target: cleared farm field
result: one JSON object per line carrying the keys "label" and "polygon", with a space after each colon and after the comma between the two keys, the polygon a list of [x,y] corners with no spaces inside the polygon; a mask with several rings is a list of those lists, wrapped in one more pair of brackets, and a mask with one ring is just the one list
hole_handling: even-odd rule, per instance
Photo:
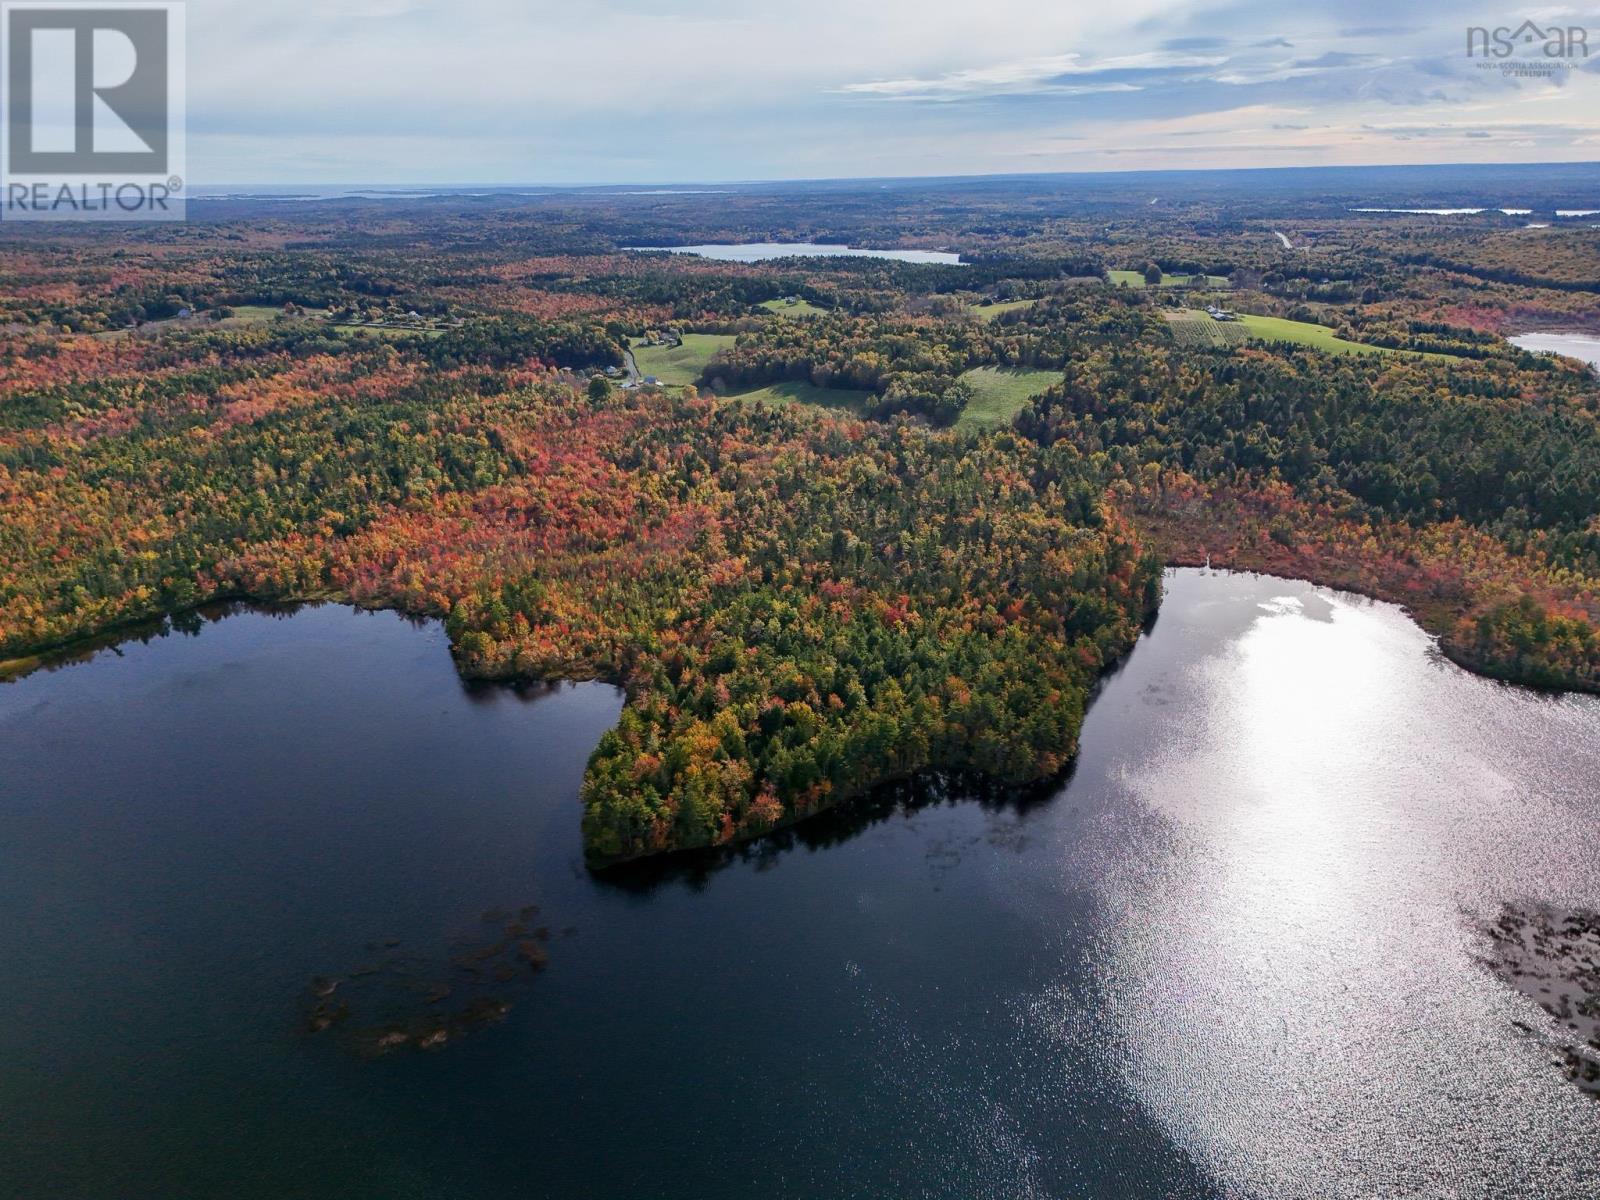
{"label": "cleared farm field", "polygon": [[865,412],[869,403],[875,399],[872,393],[858,390],[821,388],[806,382],[786,382],[729,394],[727,398],[779,405],[802,404],[860,414]]}
{"label": "cleared farm field", "polygon": [[1318,324],[1264,316],[1241,315],[1238,322],[1254,339],[1304,345],[1331,353],[1401,353],[1391,349],[1352,342],[1339,337],[1332,329]]}
{"label": "cleared farm field", "polygon": [[681,345],[675,346],[653,346],[637,341],[631,347],[640,372],[646,377],[654,377],[662,383],[670,385],[689,385],[695,383],[705,366],[716,353],[733,345],[735,339],[733,335],[704,334],[684,334]]}
{"label": "cleared farm field", "polygon": [[[1213,289],[1227,289],[1231,287],[1231,282],[1227,277],[1211,275],[1205,276],[1197,276],[1182,274],[1171,275],[1163,274],[1160,285],[1163,288],[1202,286]],[[1106,273],[1114,286],[1143,289],[1149,286],[1144,278],[1142,272],[1129,270],[1110,270]]]}
{"label": "cleared farm field", "polygon": [[958,421],[959,427],[986,427],[1007,423],[1034,398],[1062,379],[1061,371],[1031,368],[1000,368],[984,367],[967,371],[960,378],[973,389],[974,395]]}
{"label": "cleared farm field", "polygon": [[1183,310],[1165,313],[1175,340],[1181,345],[1193,347],[1225,347],[1242,344],[1251,338],[1240,322],[1218,322],[1201,310]]}
{"label": "cleared farm field", "polygon": [[1449,355],[1397,349],[1353,342],[1340,337],[1328,326],[1282,318],[1240,314],[1235,321],[1221,323],[1199,309],[1165,313],[1175,338],[1181,345],[1226,347],[1252,341],[1301,345],[1329,353],[1383,354],[1448,359]]}
{"label": "cleared farm field", "polygon": [[804,299],[799,299],[792,303],[779,299],[763,302],[759,307],[786,317],[799,318],[822,315],[829,311]]}
{"label": "cleared farm field", "polygon": [[371,325],[367,324],[337,323],[329,326],[338,333],[349,336],[362,336],[391,339],[410,337],[436,338],[442,335],[444,331],[438,328]]}
{"label": "cleared farm field", "polygon": [[1005,301],[990,304],[976,304],[970,306],[970,311],[981,320],[990,321],[1005,313],[1025,309],[1038,302],[1034,299],[1023,299],[1019,300]]}
{"label": "cleared farm field", "polygon": [[1448,354],[1408,350],[1357,343],[1339,337],[1326,326],[1281,318],[1245,315],[1238,319],[1253,339],[1300,344],[1333,353],[1352,353],[1398,355],[1444,360],[1456,357]]}

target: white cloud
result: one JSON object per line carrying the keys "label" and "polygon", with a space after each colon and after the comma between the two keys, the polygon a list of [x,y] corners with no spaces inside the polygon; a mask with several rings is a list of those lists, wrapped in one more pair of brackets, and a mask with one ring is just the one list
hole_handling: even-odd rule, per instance
{"label": "white cloud", "polygon": [[1122,72],[1151,72],[1215,66],[1227,61],[1224,57],[1151,52],[1087,61],[1076,52],[954,71],[933,78],[910,78],[847,83],[840,92],[900,99],[912,98],[942,100],[1014,94],[1053,95],[1080,95],[1141,90],[1139,85],[1124,81],[1099,83],[1068,82],[1078,78]]}
{"label": "white cloud", "polygon": [[[208,0],[190,6],[190,160],[196,182],[343,181],[589,182],[792,177],[807,174],[955,173],[1015,169],[1019,160],[1060,155],[1061,165],[1161,165],[1163,123],[1255,108],[1310,107],[1332,132],[1240,130],[1236,144],[1282,148],[1238,152],[1234,165],[1263,165],[1397,140],[1361,132],[1363,122],[1426,126],[1453,104],[1449,119],[1491,130],[1514,111],[1521,126],[1564,126],[1600,130],[1594,72],[1571,72],[1563,87],[1488,79],[1463,64],[1461,29],[1475,19],[1443,0],[1410,0],[1398,30],[1388,0],[1330,0],[1311,9],[1260,0],[1124,0],[1116,5],[1040,4],[1035,0],[807,0],[275,0]],[[1193,166],[1193,139],[1164,160]],[[1508,139],[1479,139],[1479,154],[1503,153]],[[1552,139],[1520,131],[1548,156]],[[1427,139],[1412,139],[1407,150],[1425,154]]]}

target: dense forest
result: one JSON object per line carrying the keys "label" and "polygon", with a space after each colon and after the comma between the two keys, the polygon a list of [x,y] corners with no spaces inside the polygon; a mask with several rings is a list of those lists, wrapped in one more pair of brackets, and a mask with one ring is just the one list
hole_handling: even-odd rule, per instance
{"label": "dense forest", "polygon": [[[481,678],[609,678],[628,689],[623,719],[596,750],[583,791],[585,840],[596,863],[750,837],[917,770],[962,770],[1020,784],[1069,764],[1095,678],[1128,650],[1159,598],[1161,564],[1209,562],[1307,577],[1405,603],[1460,663],[1522,683],[1600,691],[1600,385],[1580,363],[1522,353],[1499,336],[1536,316],[1600,328],[1600,245],[1590,231],[1554,229],[1541,241],[1488,215],[1472,228],[1318,212],[1298,222],[1216,196],[1150,215],[1113,191],[1068,202],[1018,187],[942,195],[677,197],[232,207],[184,227],[129,231],[31,229],[6,235],[0,369],[0,661],[17,674],[77,641],[219,598],[335,598],[443,619],[462,672]],[[844,259],[730,263],[622,249],[738,235],[958,247],[965,267]],[[693,384],[637,386],[654,353]],[[1195,324],[1220,303],[1276,325]],[[845,413],[805,403],[841,390],[868,398]]]}
{"label": "dense forest", "polygon": [[1212,561],[1318,578],[1405,603],[1418,610],[1457,659],[1479,670],[1544,686],[1600,689],[1600,521],[1600,432],[1592,377],[1543,359],[1519,369],[1467,359],[1454,363],[1355,355],[1332,357],[1307,351],[1175,353],[1159,345],[1123,346],[1074,359],[1058,384],[1018,417],[1018,428],[1046,445],[1067,441],[1091,459],[1110,462],[1129,485],[1142,524],[1176,561]]}

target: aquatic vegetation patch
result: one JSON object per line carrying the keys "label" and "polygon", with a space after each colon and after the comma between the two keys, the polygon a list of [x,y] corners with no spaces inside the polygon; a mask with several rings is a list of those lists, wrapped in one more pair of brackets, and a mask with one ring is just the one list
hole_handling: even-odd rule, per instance
{"label": "aquatic vegetation patch", "polygon": [[[312,978],[302,998],[301,1029],[308,1036],[329,1034],[343,1049],[364,1057],[376,1057],[407,1049],[433,1052],[505,1019],[535,976],[549,966],[548,946],[555,936],[548,926],[535,924],[540,910],[533,904],[514,910],[491,909],[482,914],[475,925],[440,952],[421,953],[406,948],[399,938],[384,938],[366,945],[369,957],[340,973]],[[577,931],[567,928],[559,936],[569,936]]]}
{"label": "aquatic vegetation patch", "polygon": [[1535,904],[1523,905],[1506,904],[1495,921],[1483,929],[1492,947],[1485,964],[1502,980],[1540,1006],[1550,1020],[1546,1043],[1560,1056],[1556,1061],[1569,1079],[1590,1095],[1600,1096],[1600,913]]}

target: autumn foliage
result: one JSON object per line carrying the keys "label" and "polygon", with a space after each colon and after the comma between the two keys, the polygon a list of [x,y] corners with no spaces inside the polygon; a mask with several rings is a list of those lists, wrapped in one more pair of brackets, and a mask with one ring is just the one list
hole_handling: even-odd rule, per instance
{"label": "autumn foliage", "polygon": [[[1437,350],[1453,358],[1325,355],[1259,343],[1206,349],[1176,345],[1154,299],[1101,286],[1077,249],[990,257],[962,271],[873,262],[762,266],[619,254],[604,234],[623,218],[606,206],[601,217],[443,216],[419,231],[400,215],[357,229],[265,218],[127,247],[94,239],[9,245],[0,378],[0,659],[13,661],[210,600],[331,598],[443,620],[461,671],[472,678],[612,679],[628,692],[621,720],[595,750],[583,787],[585,845],[597,864],[757,835],[919,770],[969,771],[1012,784],[1054,775],[1071,761],[1093,681],[1129,647],[1158,600],[1161,561],[1243,567],[1308,578],[1405,603],[1459,663],[1525,684],[1600,690],[1600,401],[1592,374],[1515,351],[1484,331],[1494,323],[1430,275],[1427,296],[1394,296],[1364,242],[1325,255],[1351,281],[1258,271],[1275,304],[1372,290],[1374,299],[1329,320],[1372,345]],[[737,336],[691,389],[616,389],[628,336],[664,319]],[[939,430],[965,403],[960,374],[978,365],[1061,368],[1062,378],[1005,428],[981,433]],[[784,382],[868,390],[873,421],[715,397],[718,389]],[[796,320],[759,306],[793,291],[827,311]],[[1028,302],[976,317],[976,284]],[[1164,267],[1213,268],[1141,233]],[[1483,266],[1499,300],[1516,286]]]}

